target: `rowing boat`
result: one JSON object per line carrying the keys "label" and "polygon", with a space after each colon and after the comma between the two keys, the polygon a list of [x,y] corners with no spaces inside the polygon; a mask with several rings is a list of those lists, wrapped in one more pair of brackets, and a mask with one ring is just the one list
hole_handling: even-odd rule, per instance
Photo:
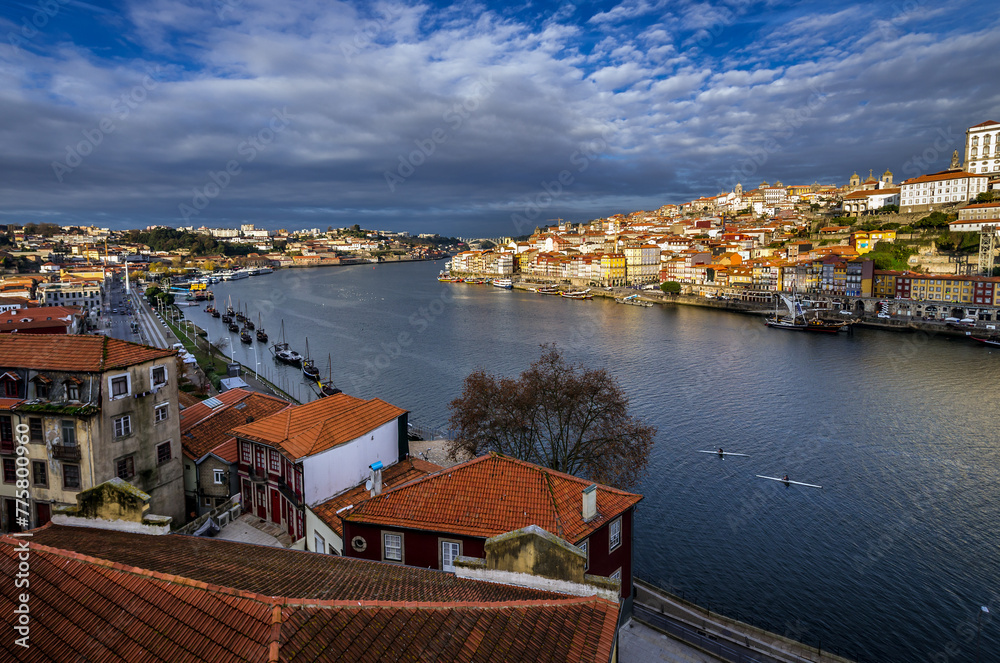
{"label": "rowing boat", "polygon": [[749,454],[736,453],[732,452],[723,452],[720,454],[720,452],[716,451],[699,450],[698,453],[704,453],[716,455],[720,455],[738,456],[749,457]]}
{"label": "rowing boat", "polygon": [[822,488],[822,486],[779,478],[777,477],[772,477],[761,475],[755,475],[758,477],[780,482],[787,484],[791,484],[804,486],[809,487]]}

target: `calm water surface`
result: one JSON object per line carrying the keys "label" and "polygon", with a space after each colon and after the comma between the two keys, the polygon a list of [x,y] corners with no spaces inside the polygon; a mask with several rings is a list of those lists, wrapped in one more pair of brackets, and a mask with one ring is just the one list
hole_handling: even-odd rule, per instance
{"label": "calm water surface", "polygon": [[[558,343],[571,361],[607,369],[628,392],[634,412],[659,427],[648,476],[638,491],[646,497],[637,510],[636,574],[712,609],[864,661],[975,661],[977,626],[981,626],[981,661],[1000,661],[1000,575],[1000,446],[997,429],[1000,353],[964,342],[859,330],[854,336],[820,337],[765,329],[757,318],[686,307],[627,308],[609,300],[575,301],[483,286],[438,283],[434,276],[443,265],[430,262],[287,271],[213,286],[220,309],[229,297],[262,321],[274,343],[283,320],[286,340],[304,354],[306,341],[320,371],[347,393],[364,398],[378,397],[410,410],[414,423],[446,428],[449,402],[459,394],[463,377],[476,368],[514,376],[539,356],[541,343]],[[236,341],[235,356],[304,400],[310,393],[298,370],[275,364],[267,347],[247,348]],[[192,307],[188,314],[215,338],[229,336],[221,322]],[[824,488],[788,487],[754,475],[785,475]],[[722,459],[695,451],[721,447],[751,456]],[[979,623],[980,605],[988,605],[993,612]]]}

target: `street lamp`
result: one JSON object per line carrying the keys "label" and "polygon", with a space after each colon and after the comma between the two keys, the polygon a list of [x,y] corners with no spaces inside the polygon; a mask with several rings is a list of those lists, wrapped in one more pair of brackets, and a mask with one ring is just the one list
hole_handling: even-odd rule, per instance
{"label": "street lamp", "polygon": [[254,345],[250,347],[252,347],[254,352],[255,360],[255,379],[259,379],[258,373],[257,371],[259,364],[259,362],[257,356],[256,345]]}

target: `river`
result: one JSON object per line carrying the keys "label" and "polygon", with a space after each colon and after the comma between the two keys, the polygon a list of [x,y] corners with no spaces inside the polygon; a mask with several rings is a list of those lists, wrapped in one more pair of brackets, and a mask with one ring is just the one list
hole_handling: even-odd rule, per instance
{"label": "river", "polygon": [[[959,340],[865,330],[835,336],[798,334],[764,328],[759,318],[690,307],[629,307],[607,300],[575,301],[483,286],[436,282],[441,263],[428,262],[291,270],[213,286],[220,310],[229,297],[263,322],[273,344],[282,327],[293,348],[304,354],[306,341],[320,371],[345,392],[363,398],[378,397],[411,411],[411,420],[426,427],[446,427],[449,402],[459,394],[463,378],[475,368],[514,376],[540,355],[540,343],[557,343],[571,362],[606,368],[628,393],[633,412],[659,428],[647,476],[640,488],[635,545],[636,575],[720,612],[822,648],[867,661],[974,661],[979,631],[982,661],[1000,661],[1000,531],[1000,443],[996,440],[1000,353]],[[304,400],[310,393],[298,370],[275,364],[267,347],[255,343],[256,351],[233,340],[235,357]],[[185,310],[216,339],[231,335],[199,307]],[[789,486],[755,477],[786,475],[824,488]],[[721,447],[750,456],[720,458],[696,452]]]}

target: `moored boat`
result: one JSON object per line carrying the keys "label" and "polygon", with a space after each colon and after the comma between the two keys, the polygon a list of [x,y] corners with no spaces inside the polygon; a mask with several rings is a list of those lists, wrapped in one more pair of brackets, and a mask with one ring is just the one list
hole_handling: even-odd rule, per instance
{"label": "moored boat", "polygon": [[972,340],[989,346],[996,347],[1000,347],[1000,337],[994,336],[988,337],[984,337],[968,336]]}
{"label": "moored boat", "polygon": [[512,279],[506,278],[504,279],[494,279],[492,285],[495,287],[506,289],[513,289],[513,283]]}
{"label": "moored boat", "polygon": [[563,292],[559,293],[561,297],[572,299],[584,300],[588,300],[593,298],[593,296],[589,289],[581,291]]}
{"label": "moored boat", "polygon": [[306,339],[306,357],[301,360],[301,366],[304,377],[311,380],[318,382],[320,378],[319,369],[315,366],[315,362],[309,357],[308,343],[308,339]]}

